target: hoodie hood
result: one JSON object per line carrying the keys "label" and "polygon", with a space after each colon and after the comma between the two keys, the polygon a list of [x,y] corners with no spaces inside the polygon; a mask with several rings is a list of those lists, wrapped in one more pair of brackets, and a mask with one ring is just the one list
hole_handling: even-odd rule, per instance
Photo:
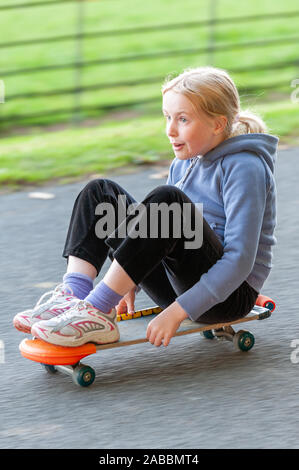
{"label": "hoodie hood", "polygon": [[203,156],[204,161],[214,162],[218,159],[223,157],[228,154],[232,154],[244,152],[249,152],[254,153],[263,158],[273,174],[277,154],[277,150],[279,139],[275,136],[259,133],[253,133],[251,134],[243,134],[227,139]]}

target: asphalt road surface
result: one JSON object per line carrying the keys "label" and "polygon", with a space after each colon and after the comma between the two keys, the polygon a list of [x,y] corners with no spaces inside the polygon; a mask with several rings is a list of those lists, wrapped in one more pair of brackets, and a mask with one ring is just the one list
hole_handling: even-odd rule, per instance
{"label": "asphalt road surface", "polygon": [[[18,345],[24,335],[12,328],[12,320],[15,313],[33,306],[41,295],[59,283],[65,271],[65,262],[61,253],[74,198],[86,182],[44,188],[40,191],[54,195],[53,199],[35,199],[29,197],[30,190],[0,196],[1,219],[0,326],[0,434],[0,448],[58,449],[183,449],[298,448],[298,427],[299,365],[296,361],[299,347],[298,297],[299,259],[299,184],[299,149],[287,149],[279,152],[276,170],[278,194],[278,223],[276,233],[278,243],[274,251],[274,267],[262,291],[273,297],[277,304],[277,309],[270,319],[245,325],[255,336],[256,344],[249,353],[234,350],[230,342],[204,339],[198,334],[173,339],[168,347],[156,348],[149,343],[105,351],[86,358],[84,362],[95,368],[97,375],[94,385],[85,389],[74,384],[70,377],[59,373],[54,376],[46,374],[39,364],[31,362],[20,355]],[[110,176],[126,188],[139,200],[155,186],[166,182],[164,177],[152,178],[158,171],[157,167],[133,174]],[[152,305],[150,300],[141,292],[137,298],[136,307]]]}

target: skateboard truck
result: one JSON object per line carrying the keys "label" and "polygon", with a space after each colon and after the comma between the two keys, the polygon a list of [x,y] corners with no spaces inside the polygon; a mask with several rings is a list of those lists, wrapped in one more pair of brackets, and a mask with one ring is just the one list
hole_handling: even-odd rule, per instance
{"label": "skateboard truck", "polygon": [[236,349],[240,349],[242,351],[248,351],[254,346],[255,340],[253,334],[248,331],[244,330],[239,330],[237,333],[230,325],[218,329],[212,330],[203,331],[202,334],[205,338],[210,339],[214,339],[215,337],[219,340],[227,340],[232,342]]}
{"label": "skateboard truck", "polygon": [[[253,334],[248,331],[244,330],[240,330],[236,333],[231,324],[210,330],[201,331],[201,335],[207,339],[214,339],[215,337],[220,340],[227,340],[233,342],[234,346],[242,351],[248,351],[254,346],[255,340]],[[259,305],[255,305],[250,313],[256,313],[255,319],[262,320],[270,317],[275,307],[274,302],[269,300],[264,304],[268,307],[264,307]]]}
{"label": "skateboard truck", "polygon": [[84,387],[88,386],[92,384],[95,378],[95,371],[90,367],[79,362],[74,365],[56,365],[40,364],[45,368],[46,372],[50,374],[54,374],[58,371],[71,376],[73,380],[76,384]]}

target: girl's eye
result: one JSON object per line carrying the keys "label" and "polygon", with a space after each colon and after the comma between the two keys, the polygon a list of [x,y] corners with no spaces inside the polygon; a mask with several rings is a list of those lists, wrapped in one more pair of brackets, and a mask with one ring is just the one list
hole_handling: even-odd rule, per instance
{"label": "girl's eye", "polygon": [[[186,121],[188,120],[184,117],[180,117],[179,120],[184,123],[188,122]],[[172,120],[171,119],[171,117],[166,115],[164,115],[165,119],[168,121]]]}

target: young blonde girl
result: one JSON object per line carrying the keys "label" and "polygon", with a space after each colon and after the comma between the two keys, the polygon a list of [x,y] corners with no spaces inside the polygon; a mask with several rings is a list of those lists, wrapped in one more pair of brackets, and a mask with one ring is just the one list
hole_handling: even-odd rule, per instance
{"label": "young blonde girl", "polygon": [[[55,289],[47,303],[39,303],[34,309],[15,315],[14,324],[21,331],[28,331],[48,342],[73,347],[89,341],[100,343],[119,341],[119,333],[116,321],[116,306],[133,310],[136,286],[144,290],[164,310],[149,323],[146,334],[149,341],[156,346],[167,346],[184,318],[205,323],[233,320],[244,316],[252,309],[272,266],[272,247],[275,242],[274,231],[276,220],[276,193],[273,173],[278,139],[266,133],[266,125],[257,115],[240,109],[240,100],[235,84],[226,71],[211,67],[199,67],[187,71],[168,81],[162,87],[163,111],[166,121],[166,132],[172,146],[175,157],[170,167],[167,183],[153,190],[142,202],[143,216],[138,219],[132,214],[117,222],[117,229],[106,238],[97,236],[95,228],[99,220],[95,210],[98,204],[109,202],[118,214],[119,195],[125,197],[126,208],[135,202],[133,197],[116,183],[107,179],[93,180],[81,192],[75,202],[63,255],[69,262],[62,284]],[[191,208],[190,215],[193,225],[198,215],[196,203],[203,203],[202,242],[200,247],[187,247],[184,230],[180,238],[175,236],[173,227],[179,225],[183,227],[186,222],[181,214],[173,218],[173,225],[168,237],[161,236],[161,222],[152,219],[150,206],[164,202],[169,206],[175,202],[182,209],[187,203]],[[159,237],[134,238],[129,235],[120,237],[121,227],[147,221],[147,227],[159,223]],[[93,290],[93,283],[109,253],[113,261],[107,273]]]}

